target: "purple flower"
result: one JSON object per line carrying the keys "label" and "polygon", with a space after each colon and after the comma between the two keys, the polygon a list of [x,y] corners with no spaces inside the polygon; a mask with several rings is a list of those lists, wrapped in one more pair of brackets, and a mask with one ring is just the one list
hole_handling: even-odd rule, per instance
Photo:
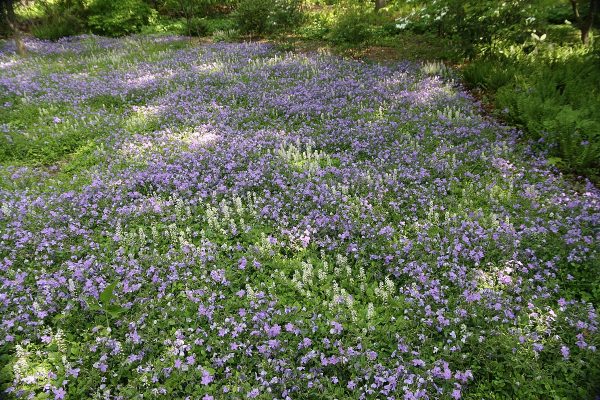
{"label": "purple flower", "polygon": [[414,364],[412,365],[418,367],[423,367],[425,366],[425,362],[423,360],[419,359],[414,359],[410,361]]}
{"label": "purple flower", "polygon": [[59,387],[61,388],[52,388],[52,392],[54,393],[55,399],[56,400],[61,400],[65,398],[66,392],[64,389],[65,388]]}
{"label": "purple flower", "polygon": [[212,382],[214,381],[214,377],[208,370],[204,369],[202,369],[202,373],[201,382],[202,385],[208,385]]}
{"label": "purple flower", "polygon": [[330,329],[330,333],[333,334],[340,334],[343,330],[343,328],[341,324],[335,321],[334,320],[331,324],[332,328]]}
{"label": "purple flower", "polygon": [[562,347],[561,345],[561,353],[563,357],[564,361],[565,360],[569,359],[570,355],[570,351],[568,347],[563,345]]}
{"label": "purple flower", "polygon": [[298,348],[306,348],[311,346],[312,345],[312,341],[310,338],[306,337],[298,344]]}
{"label": "purple flower", "polygon": [[278,336],[281,332],[281,326],[276,324],[275,325],[269,326],[270,325],[265,325],[264,329],[268,336],[270,337],[274,337]]}

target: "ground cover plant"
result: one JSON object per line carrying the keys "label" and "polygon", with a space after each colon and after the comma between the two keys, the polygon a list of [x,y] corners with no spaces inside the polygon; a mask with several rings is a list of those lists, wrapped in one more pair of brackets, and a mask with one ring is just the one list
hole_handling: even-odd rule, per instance
{"label": "ground cover plant", "polygon": [[0,383],[8,398],[83,399],[185,398],[196,399],[592,399],[598,392],[598,337],[600,191],[590,184],[569,184],[518,131],[483,116],[479,104],[453,80],[453,73],[440,64],[399,63],[379,65],[318,54],[292,54],[263,43],[193,45],[182,37],[131,37],[116,39],[82,36],[51,42],[26,40],[29,58],[16,58],[7,42],[0,56]]}
{"label": "ground cover plant", "polygon": [[339,53],[354,57],[374,56],[378,58],[444,61],[461,68],[465,82],[496,116],[519,128],[545,152],[553,164],[574,177],[583,176],[598,184],[600,180],[600,119],[597,112],[600,87],[600,48],[596,39],[600,25],[600,0],[513,0],[509,1],[477,0],[241,0],[123,0],[118,2],[107,0],[5,0],[0,3],[13,6],[0,7],[0,37],[18,35],[21,29],[38,38],[55,40],[67,36],[90,33],[116,37],[139,33],[181,34],[218,42],[262,39],[276,42],[283,46],[302,48],[327,47]]}

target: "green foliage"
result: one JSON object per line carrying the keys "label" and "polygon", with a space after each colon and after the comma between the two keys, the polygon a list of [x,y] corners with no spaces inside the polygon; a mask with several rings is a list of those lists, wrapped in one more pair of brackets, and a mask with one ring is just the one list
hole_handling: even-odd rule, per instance
{"label": "green foliage", "polygon": [[14,350],[8,345],[0,346],[0,392],[4,392],[12,382],[14,378],[13,373],[14,355],[13,357]]}
{"label": "green foliage", "polygon": [[234,42],[239,40],[239,33],[237,30],[233,29],[229,29],[225,30],[215,30],[212,35],[212,40],[216,42]]}
{"label": "green foliage", "polygon": [[492,400],[523,399],[551,399],[555,400],[574,399],[586,399],[589,394],[593,392],[594,379],[600,372],[600,359],[596,358],[593,362],[589,363],[575,357],[568,360],[560,359],[560,345],[548,341],[543,352],[538,354],[531,350],[531,345],[524,346],[508,333],[488,339],[485,347],[474,343],[470,350],[477,362],[471,365],[477,383],[466,395],[465,400],[478,400],[483,398]]}
{"label": "green foliage", "polygon": [[362,43],[370,39],[372,35],[372,24],[369,22],[367,14],[356,10],[352,10],[342,15],[335,23],[328,37],[332,42],[339,44],[345,43],[354,45]]}
{"label": "green foliage", "polygon": [[49,40],[54,40],[68,36],[76,35],[84,31],[83,21],[75,15],[68,13],[65,14],[53,16],[44,19],[39,23],[32,27],[32,34],[37,38]]}
{"label": "green foliage", "polygon": [[566,20],[572,21],[574,16],[572,8],[569,5],[567,1],[562,2],[557,2],[550,5],[546,8],[543,16],[546,21],[552,24],[562,24]]}
{"label": "green foliage", "polygon": [[207,22],[205,18],[198,17],[194,17],[186,21],[185,26],[185,33],[192,36],[206,36],[209,32],[209,27]]}
{"label": "green foliage", "polygon": [[252,33],[265,33],[269,25],[268,24],[267,20],[271,11],[271,7],[272,1],[254,0],[241,1],[236,10],[235,17],[238,25],[243,32]]}
{"label": "green foliage", "polygon": [[184,21],[184,26],[181,33],[194,36],[208,36],[213,35],[217,32],[228,32],[235,29],[236,27],[235,21],[231,18],[217,18],[195,17],[191,18],[191,19]]}
{"label": "green foliage", "polygon": [[[526,320],[514,325],[515,331],[490,331],[484,340],[478,340],[479,331],[474,327],[485,327],[496,314],[490,310],[489,304],[473,304],[468,311],[472,318],[456,329],[460,351],[447,350],[438,341],[444,334],[412,317],[411,305],[400,295],[380,300],[377,290],[385,280],[380,261],[365,262],[364,278],[360,277],[363,264],[346,255],[343,248],[339,260],[312,245],[304,249],[273,245],[269,240],[276,230],[268,225],[266,220],[240,210],[231,218],[224,218],[224,212],[204,218],[211,205],[200,203],[183,212],[174,196],[164,203],[175,217],[169,226],[151,213],[132,216],[125,222],[124,240],[111,240],[101,224],[90,240],[102,247],[94,255],[121,257],[151,265],[158,271],[166,271],[179,258],[171,259],[172,250],[189,243],[184,240],[191,230],[201,230],[200,236],[189,240],[195,243],[213,243],[223,246],[212,261],[211,268],[229,268],[234,260],[250,254],[262,263],[262,267],[249,273],[235,268],[227,271],[233,285],[223,288],[224,300],[216,311],[219,321],[231,309],[256,307],[228,294],[247,284],[272,288],[280,301],[307,310],[297,318],[309,319],[316,309],[328,318],[348,318],[347,335],[364,338],[366,343],[376,343],[384,358],[397,349],[391,332],[400,332],[410,338],[424,331],[429,335],[420,349],[423,358],[429,357],[433,360],[441,350],[455,369],[472,369],[475,377],[462,395],[468,399],[583,399],[595,392],[592,386],[600,375],[598,358],[574,351],[569,360],[560,356],[560,344],[554,335],[544,335],[544,350],[538,354],[532,351],[530,341],[519,342],[517,329],[530,329],[536,319]],[[14,377],[13,368],[18,360],[27,376],[36,371],[52,371],[55,377],[34,382],[36,387],[26,387],[38,393],[38,398],[45,398],[44,384],[60,385],[64,380],[69,380],[68,398],[93,398],[92,389],[104,385],[118,389],[114,396],[155,398],[154,393],[145,392],[150,375],[135,372],[137,367],[127,360],[127,354],[142,350],[147,354],[143,362],[159,371],[173,367],[176,356],[163,340],[179,328],[191,332],[206,322],[198,314],[198,304],[189,300],[189,283],[182,279],[171,283],[168,296],[157,296],[153,283],[130,293],[114,280],[114,270],[111,264],[107,279],[98,285],[99,298],[91,296],[85,291],[60,308],[64,312],[49,316],[40,329],[48,329],[49,343],[31,341],[24,343],[20,356],[13,346],[0,347],[0,390],[10,385]],[[496,55],[472,62],[464,73],[466,77],[495,94],[510,106],[508,116],[516,121],[525,115],[542,138],[550,138],[547,133],[562,130],[580,131],[562,147],[574,144],[571,154],[580,152],[581,134],[599,131],[588,123],[598,122],[585,109],[586,104],[597,108],[597,92],[590,93],[589,82],[596,82],[597,53],[557,51],[531,41],[525,45],[511,49],[505,42],[493,48]],[[516,193],[524,188],[547,188],[546,175],[529,181],[527,163],[516,156],[517,168],[506,176],[495,173],[477,173],[490,168],[489,161],[482,157],[478,162],[466,161],[455,187],[439,192],[439,202],[447,207],[445,217],[431,211],[417,224],[402,231],[402,237],[413,238],[429,230],[454,229],[448,219],[454,214],[457,226],[468,224],[479,226],[497,222],[496,213],[504,201],[508,209],[529,209],[534,215],[516,212],[506,219],[506,225],[523,228],[532,221],[544,221],[548,216],[546,205],[540,210],[527,206],[530,197]],[[55,141],[62,141],[60,134],[74,132],[79,147],[73,153],[63,154],[69,160],[60,159],[65,182],[73,182],[70,177],[95,166],[101,167],[99,133],[73,125],[80,119],[70,118],[69,105],[62,104],[50,105],[0,97],[0,104],[13,101],[15,106],[0,108],[0,120],[23,132],[34,132],[39,127],[55,124],[54,136],[34,138],[19,145],[0,143],[0,150],[11,152],[31,146],[36,149],[56,147]],[[177,50],[180,45],[141,45],[127,39],[122,41],[125,51],[120,53],[108,52],[81,56],[86,63],[80,66],[84,71],[94,67],[104,71],[118,68],[137,68],[134,61],[169,59],[175,55],[164,50]],[[570,296],[598,304],[600,296],[596,257],[583,262],[559,264],[556,279]],[[110,126],[113,132],[125,126],[132,137],[145,129],[152,131],[159,128],[142,117],[126,113],[134,103],[122,96],[100,95],[86,101],[91,111],[109,108],[111,116],[121,116],[126,120]],[[316,164],[323,169],[338,168],[346,162],[343,149],[326,156],[324,152],[288,148],[284,155],[292,177]],[[546,232],[525,237],[521,247],[535,250],[539,259],[550,260],[569,250],[565,245],[564,232]],[[177,369],[161,383],[173,398],[182,398],[188,394],[193,398],[201,398],[207,389],[198,383],[200,379],[192,367],[190,374],[177,373]],[[431,36],[410,35],[394,38],[402,47],[415,46],[409,50],[418,55],[419,47],[431,49],[446,43]],[[90,347],[100,343],[100,353],[110,338],[110,343],[123,343],[123,351],[112,354],[108,363],[108,373],[103,376],[97,371],[98,353],[90,351]],[[486,261],[503,262],[502,235],[499,240],[482,237],[478,239],[486,252]],[[126,316],[131,321],[149,321],[143,326],[145,339],[138,348],[127,337],[131,333],[127,323],[119,322]],[[350,295],[357,314],[356,321],[350,322],[352,316],[346,308],[337,308],[336,291],[329,289],[337,286]],[[416,241],[411,257],[434,265],[437,255]],[[432,149],[447,148],[450,141],[426,136],[415,142],[415,153],[427,149],[419,143],[430,141]],[[40,76],[47,77],[49,72],[70,64],[74,59],[50,58]],[[422,74],[449,76],[448,68],[439,62],[422,66]],[[214,358],[204,350],[208,346],[204,343],[193,348],[212,374],[216,371],[208,366]],[[249,230],[230,236],[224,230],[231,223],[247,224]],[[349,192],[348,203],[358,203],[364,192],[358,187]],[[376,246],[395,248],[398,240],[383,238],[372,243]],[[77,378],[67,375],[65,359],[82,370]],[[460,108],[439,109],[448,120],[461,115]],[[249,371],[248,363],[255,362],[256,358],[242,357],[231,362]],[[423,182],[407,180],[400,182],[418,194]],[[379,162],[366,151],[356,154],[360,162]],[[205,266],[199,263],[191,266],[190,275],[201,277]],[[342,389],[325,387],[338,398],[353,398]],[[140,190],[146,198],[162,200],[146,186],[140,185]],[[394,210],[375,203],[378,215],[394,215]],[[257,77],[246,69],[231,84]],[[453,308],[452,300],[462,295],[451,286],[446,289],[450,294],[448,308]],[[485,147],[486,152],[511,155],[513,151]],[[149,302],[130,306],[128,301],[137,297],[148,298]],[[472,269],[493,277],[494,270],[486,270],[487,264]],[[151,94],[145,93],[142,104],[158,104]],[[63,265],[69,254],[57,254],[56,265]],[[593,237],[597,228],[592,226],[580,235]],[[502,199],[497,194],[503,184],[508,195]],[[23,157],[32,157],[32,163],[38,163],[37,154],[24,153]],[[566,342],[574,343],[576,339],[560,332]],[[110,149],[108,157],[125,157]],[[542,316],[550,315],[551,307],[539,311]],[[132,159],[124,158],[126,168],[132,168]],[[247,391],[247,382],[233,382]],[[399,284],[409,288],[404,277],[399,277]],[[497,135],[496,131],[487,132],[483,128],[481,135]],[[0,184],[13,184],[11,179],[0,179]],[[415,132],[422,132],[419,122],[415,121]],[[77,247],[79,243],[71,238],[67,244]],[[566,277],[568,273],[576,276],[571,284]],[[218,28],[231,29],[224,20]],[[154,236],[151,242],[146,241],[145,232]],[[222,337],[210,339],[223,346]],[[507,300],[511,296],[516,287],[507,290]],[[512,100],[520,108],[512,113]],[[318,398],[318,394],[307,394],[305,398]],[[269,60],[262,60],[256,65],[268,65]],[[513,229],[508,229],[506,237],[514,235]],[[340,376],[351,369],[340,368]],[[409,124],[402,124],[398,130],[405,130]],[[326,351],[319,345],[315,345],[316,351]],[[369,306],[374,304],[372,314],[369,318]],[[148,242],[153,247],[154,253],[150,255]],[[200,76],[198,83],[200,89],[204,83]],[[540,197],[544,203],[553,197]],[[364,215],[358,205],[355,212]],[[59,116],[61,121],[53,121],[53,116]],[[326,332],[316,338],[326,339]],[[298,354],[292,345],[292,356]],[[28,258],[27,251],[22,251],[24,258]],[[474,151],[480,151],[476,141]],[[549,275],[549,285],[555,283]],[[561,320],[559,326],[569,326]],[[406,319],[396,317],[408,314]],[[40,56],[36,63],[44,62]],[[35,222],[25,221],[33,227]],[[190,286],[198,282],[190,280]],[[524,186],[523,181],[532,183]]]}
{"label": "green foliage", "polygon": [[324,12],[315,12],[308,15],[305,22],[297,31],[300,36],[306,39],[313,40],[321,40],[329,34],[334,21],[333,14]]}
{"label": "green foliage", "polygon": [[206,17],[210,17],[225,13],[230,12],[232,7],[237,3],[237,0],[158,0],[150,2],[160,14],[167,15],[173,17],[184,17],[189,16]]}
{"label": "green foliage", "polygon": [[86,30],[86,17],[85,4],[81,1],[58,0],[54,1],[46,0],[29,3],[21,3],[21,5],[16,11],[20,18],[23,24],[29,25],[33,35],[38,38],[50,40],[55,40],[62,37],[80,34]]}
{"label": "green foliage", "polygon": [[186,29],[186,25],[185,20],[172,18],[168,16],[159,15],[152,23],[143,27],[140,33],[143,34],[187,34]]}
{"label": "green foliage", "polygon": [[509,121],[525,128],[528,134],[535,140],[539,140],[550,153],[551,162],[572,172],[592,176],[600,175],[600,116],[597,111],[600,105],[600,58],[592,49],[581,47],[558,47],[544,42],[544,35],[534,35],[531,40],[522,45],[498,46],[492,51],[488,51],[486,56],[471,63],[463,69],[465,81],[472,86],[482,88],[493,96],[496,107],[503,111],[502,115]]}
{"label": "green foliage", "polygon": [[217,31],[226,31],[238,28],[237,27],[235,22],[236,21],[229,17],[216,17],[212,18],[207,18],[205,21],[209,34],[213,34]]}
{"label": "green foliage", "polygon": [[298,25],[303,19],[303,15],[301,11],[301,0],[242,0],[238,5],[234,14],[237,25],[241,32],[259,34],[272,33],[282,31]]}
{"label": "green foliage", "polygon": [[535,20],[532,16],[530,2],[523,0],[518,0],[499,2],[493,0],[475,1],[452,0],[443,2],[435,0],[426,1],[406,0],[414,6],[411,12],[398,19],[398,28],[403,29],[410,29],[421,33],[431,31],[436,32],[440,35],[456,37],[461,43],[467,54],[472,54],[474,44],[488,42],[497,37],[511,37],[519,34],[523,31],[523,27],[531,25]]}
{"label": "green foliage", "polygon": [[91,14],[88,20],[89,26],[94,33],[111,36],[117,36],[139,32],[146,25],[151,22],[156,15],[156,11],[152,9],[149,5],[142,0],[124,0],[116,2],[111,0],[92,0],[87,11]]}

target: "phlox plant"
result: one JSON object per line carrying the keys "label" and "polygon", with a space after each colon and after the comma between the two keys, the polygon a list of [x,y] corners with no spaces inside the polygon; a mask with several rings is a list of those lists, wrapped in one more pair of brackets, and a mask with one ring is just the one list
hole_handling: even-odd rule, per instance
{"label": "phlox plant", "polygon": [[[294,54],[265,43],[216,43],[199,46],[179,36],[133,36],[117,39],[85,35],[52,42],[26,39],[30,57],[18,58],[6,47],[0,53],[0,143],[19,143],[19,152],[2,145],[0,178],[0,397],[52,399],[315,399],[319,398],[368,399],[594,398],[599,388],[598,335],[600,191],[588,182],[576,185],[562,176],[521,132],[486,116],[477,101],[458,85],[452,70],[440,63],[369,63],[322,54]],[[45,143],[56,150],[51,157],[37,151]]]}

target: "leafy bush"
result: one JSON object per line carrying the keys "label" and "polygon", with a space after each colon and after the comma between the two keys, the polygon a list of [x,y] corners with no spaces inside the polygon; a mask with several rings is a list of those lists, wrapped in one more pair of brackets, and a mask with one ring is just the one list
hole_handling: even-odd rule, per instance
{"label": "leafy bush", "polygon": [[302,21],[303,15],[300,8],[301,0],[242,0],[238,5],[235,13],[235,17],[238,27],[242,32],[260,34],[276,32],[296,26]]}
{"label": "leafy bush", "polygon": [[213,34],[217,31],[226,31],[236,29],[236,25],[235,21],[231,18],[227,17],[221,17],[219,18],[209,18],[205,20],[208,31],[209,34]]}
{"label": "leafy bush", "polygon": [[156,11],[142,0],[124,0],[120,1],[104,0],[93,0],[88,10],[90,16],[88,20],[88,24],[94,33],[111,36],[118,36],[138,32],[156,16]]}
{"label": "leafy bush", "polygon": [[50,16],[32,27],[31,32],[34,36],[41,39],[54,40],[58,39],[62,37],[77,35],[85,30],[85,25],[84,21],[75,15],[66,13],[68,14],[62,15]]}
{"label": "leafy bush", "polygon": [[335,23],[329,35],[329,39],[335,43],[359,44],[364,42],[371,38],[372,34],[372,25],[368,20],[366,14],[356,10],[352,10],[342,15]]}
{"label": "leafy bush", "polygon": [[298,26],[303,21],[304,17],[301,8],[302,0],[275,0],[273,12],[269,17],[275,31],[289,29]]}
{"label": "leafy bush", "polygon": [[247,0],[240,2],[235,13],[235,17],[237,24],[241,31],[249,33],[265,33],[269,27],[267,22],[273,1],[254,0]]}
{"label": "leafy bush", "polygon": [[237,1],[233,0],[154,0],[152,3],[159,13],[173,17],[184,17],[187,15],[193,15],[203,17],[212,16],[229,12]]}
{"label": "leafy bush", "polygon": [[472,54],[475,44],[488,42],[497,37],[510,37],[523,33],[523,27],[532,24],[535,20],[530,2],[523,0],[516,0],[508,2],[499,2],[490,0],[476,1],[451,0],[442,2],[435,0],[425,1],[407,0],[408,4],[413,4],[413,10],[397,20],[399,29],[409,29],[419,32],[436,31],[439,35],[453,36],[460,40],[467,54]]}
{"label": "leafy bush", "polygon": [[194,17],[186,21],[185,26],[185,33],[192,36],[206,36],[209,32],[209,26],[205,18],[198,17]]}
{"label": "leafy bush", "polygon": [[303,37],[307,39],[317,40],[321,40],[327,36],[330,32],[333,21],[332,15],[324,12],[320,12],[318,13],[314,13],[308,17],[306,22],[298,29],[298,33]]}

